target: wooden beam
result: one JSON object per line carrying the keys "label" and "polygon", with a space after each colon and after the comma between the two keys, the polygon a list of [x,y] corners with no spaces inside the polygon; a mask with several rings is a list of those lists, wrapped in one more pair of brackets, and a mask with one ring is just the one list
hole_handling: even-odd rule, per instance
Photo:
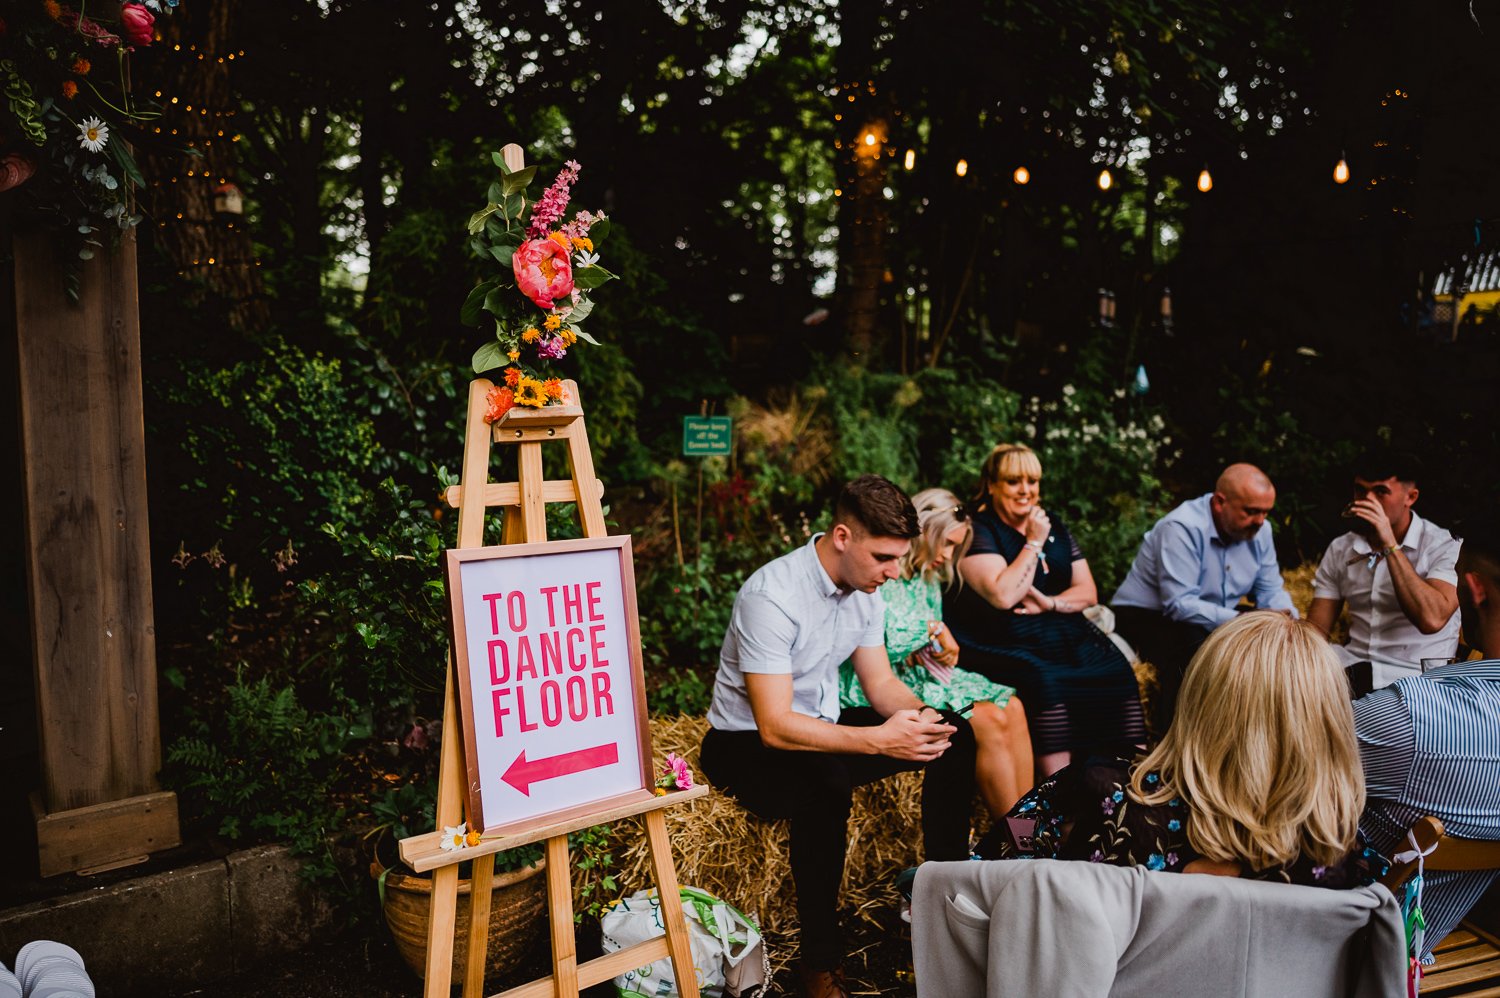
{"label": "wooden beam", "polygon": [[40,874],[48,877],[86,868],[100,869],[180,844],[178,805],[176,795],[169,792],[158,792],[67,811],[46,813],[38,794],[31,797],[37,832]]}
{"label": "wooden beam", "polygon": [[[83,266],[81,302],[68,303],[53,239],[46,232],[16,232],[14,250],[19,394],[27,554],[44,810],[50,815],[150,795],[158,789],[160,745],[148,522],[135,241],[133,232]],[[177,843],[159,822],[177,809],[154,806],[155,821],[121,828],[114,835],[151,829],[152,843],[113,841],[106,845],[137,854]]]}

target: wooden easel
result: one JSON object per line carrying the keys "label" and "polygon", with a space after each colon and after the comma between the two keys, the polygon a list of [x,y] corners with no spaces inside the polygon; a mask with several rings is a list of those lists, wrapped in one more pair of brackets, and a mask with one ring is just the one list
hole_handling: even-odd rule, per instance
{"label": "wooden easel", "polygon": [[[449,998],[460,861],[473,860],[467,959],[463,983],[463,998],[482,997],[489,923],[494,853],[545,839],[546,876],[552,949],[552,975],[502,993],[507,998],[545,998],[578,995],[580,990],[670,955],[683,998],[699,998],[695,973],[663,809],[707,794],[705,785],[659,797],[643,792],[641,800],[562,820],[517,835],[484,840],[472,848],[444,852],[440,845],[441,829],[464,820],[465,774],[454,662],[451,652],[444,710],[435,832],[401,841],[401,858],[417,872],[434,871],[424,990],[425,998]],[[483,547],[484,509],[502,506],[504,544],[546,541],[546,503],[574,502],[586,537],[607,535],[601,503],[603,484],[596,479],[576,383],[564,382],[566,403],[534,410],[513,408],[491,427],[484,422],[491,381],[476,378],[470,388],[461,484],[448,490],[444,499],[459,511],[458,547]],[[577,963],[567,836],[569,832],[642,814],[666,935],[581,964]],[[504,484],[487,482],[491,442],[519,445],[518,481]],[[567,443],[571,476],[569,480],[544,480],[541,445],[559,441]],[[508,144],[502,152],[510,169],[521,168],[520,147]]]}

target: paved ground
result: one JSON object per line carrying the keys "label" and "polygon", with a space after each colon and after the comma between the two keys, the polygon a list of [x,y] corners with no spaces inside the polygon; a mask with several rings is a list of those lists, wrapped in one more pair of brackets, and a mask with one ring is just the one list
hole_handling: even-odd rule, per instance
{"label": "paved ground", "polygon": [[[337,941],[320,944],[304,952],[244,974],[197,989],[159,996],[168,998],[316,998],[421,998],[421,983],[400,958],[381,927],[371,935],[352,931]],[[876,928],[847,916],[852,938],[851,955],[846,968],[854,995],[887,995],[909,998],[916,992],[910,974],[908,937],[892,916],[892,925]],[[541,953],[507,977],[486,982],[485,994],[490,995],[546,974],[546,953]],[[795,984],[789,972],[778,977],[769,995],[796,994]],[[584,992],[590,998],[614,998],[614,991],[607,983]],[[592,955],[582,951],[587,934],[580,934],[580,958]]]}

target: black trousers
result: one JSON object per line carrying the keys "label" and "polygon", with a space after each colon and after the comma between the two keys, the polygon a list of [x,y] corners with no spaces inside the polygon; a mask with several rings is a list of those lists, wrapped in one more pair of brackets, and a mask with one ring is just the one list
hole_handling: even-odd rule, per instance
{"label": "black trousers", "polygon": [[[974,788],[975,741],[967,720],[951,712],[944,712],[945,721],[957,727],[948,750],[938,759],[926,764],[877,755],[856,755],[773,749],[764,746],[757,731],[732,732],[710,729],[703,742],[700,765],[713,786],[734,796],[744,808],[764,819],[790,819],[790,860],[801,930],[801,949],[804,966],[814,969],[835,969],[844,957],[837,916],[838,895],[846,856],[848,820],[854,788],[905,771],[924,769],[921,807],[925,858],[932,860],[966,859]],[[844,709],[839,724],[854,726],[877,726],[885,719],[870,707]]]}
{"label": "black trousers", "polygon": [[1187,667],[1195,653],[1211,632],[1209,628],[1168,618],[1160,612],[1138,607],[1123,606],[1112,608],[1116,618],[1116,628],[1144,660],[1152,663],[1156,670],[1158,691],[1151,704],[1152,729],[1157,741],[1163,736],[1172,722],[1179,691]]}

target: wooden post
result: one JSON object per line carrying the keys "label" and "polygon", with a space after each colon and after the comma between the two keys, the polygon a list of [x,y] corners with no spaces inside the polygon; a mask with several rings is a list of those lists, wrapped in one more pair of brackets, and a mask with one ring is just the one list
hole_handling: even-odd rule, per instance
{"label": "wooden post", "polygon": [[175,794],[158,792],[160,745],[148,527],[135,239],[125,232],[118,247],[85,264],[80,304],[68,303],[54,241],[44,232],[17,232],[14,241],[18,376],[29,585],[43,792],[34,799],[41,875],[121,865],[180,843]]}

